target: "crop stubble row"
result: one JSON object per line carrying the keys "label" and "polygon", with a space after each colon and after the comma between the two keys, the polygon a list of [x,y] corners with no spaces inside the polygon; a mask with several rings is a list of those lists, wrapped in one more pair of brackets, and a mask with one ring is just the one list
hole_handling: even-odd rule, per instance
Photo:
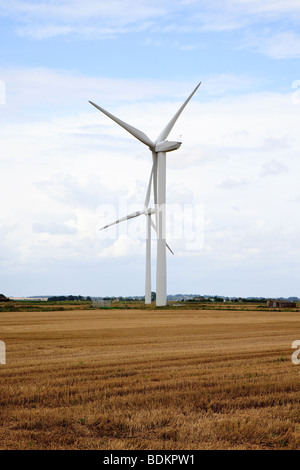
{"label": "crop stubble row", "polygon": [[60,312],[13,312],[1,313],[1,339],[5,341],[7,349],[7,364],[1,366],[0,403],[0,445],[2,449],[256,449],[299,449],[299,367],[291,363],[291,343],[299,336],[299,312],[195,311],[96,310],[86,311],[76,310]]}

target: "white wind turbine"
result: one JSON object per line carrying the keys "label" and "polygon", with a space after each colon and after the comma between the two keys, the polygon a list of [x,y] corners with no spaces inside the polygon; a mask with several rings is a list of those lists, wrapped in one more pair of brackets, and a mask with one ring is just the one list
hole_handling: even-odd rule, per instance
{"label": "white wind turbine", "polygon": [[[143,214],[146,215],[147,224],[146,225],[146,268],[145,291],[145,303],[151,303],[151,226],[155,229],[157,236],[156,295],[156,306],[165,306],[167,302],[167,293],[166,250],[167,246],[170,249],[166,242],[166,170],[166,153],[177,149],[181,146],[181,142],[166,140],[178,118],[187,104],[200,86],[201,81],[189,96],[154,142],[143,132],[121,120],[91,101],[90,103],[140,141],[149,147],[152,152],[153,163],[146,195],[144,206],[144,211],[135,212],[112,223],[103,227],[103,229],[126,220],[134,218]],[[154,209],[149,207],[152,183],[153,187]],[[150,216],[155,213],[156,222],[155,224]]]}

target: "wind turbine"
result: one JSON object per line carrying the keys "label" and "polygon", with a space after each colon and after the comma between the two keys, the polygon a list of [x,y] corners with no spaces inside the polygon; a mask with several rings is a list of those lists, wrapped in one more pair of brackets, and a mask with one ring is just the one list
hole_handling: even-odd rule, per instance
{"label": "wind turbine", "polygon": [[[143,132],[118,118],[93,102],[89,101],[91,104],[143,143],[148,146],[152,154],[152,158],[153,162],[144,205],[144,210],[130,214],[102,228],[103,229],[126,220],[145,214],[147,219],[146,254],[145,303],[151,303],[151,226],[155,229],[157,236],[156,287],[156,306],[165,306],[167,302],[167,281],[166,258],[166,248],[169,248],[166,242],[166,153],[172,151],[176,150],[180,147],[182,142],[166,140],[177,120],[185,107],[200,86],[201,81],[192,92],[154,142]],[[153,185],[154,209],[149,209],[149,205],[152,183]],[[151,217],[154,212],[156,221],[155,225]]]}

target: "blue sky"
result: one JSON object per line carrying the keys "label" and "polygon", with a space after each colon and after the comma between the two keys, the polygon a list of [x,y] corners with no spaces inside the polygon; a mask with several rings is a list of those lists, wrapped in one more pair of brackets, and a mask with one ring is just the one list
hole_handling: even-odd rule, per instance
{"label": "blue sky", "polygon": [[[1,135],[0,292],[10,296],[69,294],[94,295],[144,295],[145,246],[143,217],[105,233],[98,229],[128,211],[139,210],[143,204],[151,166],[151,155],[145,147],[89,105],[91,100],[155,138],[200,80],[201,86],[178,121],[170,138],[182,135],[183,147],[168,156],[167,197],[170,205],[169,242],[176,254],[168,257],[168,294],[191,293],[236,296],[299,296],[300,232],[299,210],[300,202],[299,178],[300,46],[300,2],[295,0],[214,0],[207,2],[196,0],[155,0],[21,1],[0,1],[0,115]],[[153,287],[155,291],[155,244],[153,240]]]}

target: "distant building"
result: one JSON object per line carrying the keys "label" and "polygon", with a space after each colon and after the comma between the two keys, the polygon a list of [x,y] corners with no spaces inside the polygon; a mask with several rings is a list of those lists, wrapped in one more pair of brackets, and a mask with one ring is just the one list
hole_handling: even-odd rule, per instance
{"label": "distant building", "polygon": [[291,301],[283,300],[271,300],[271,299],[267,301],[267,307],[278,308],[294,308],[296,307],[296,303]]}

